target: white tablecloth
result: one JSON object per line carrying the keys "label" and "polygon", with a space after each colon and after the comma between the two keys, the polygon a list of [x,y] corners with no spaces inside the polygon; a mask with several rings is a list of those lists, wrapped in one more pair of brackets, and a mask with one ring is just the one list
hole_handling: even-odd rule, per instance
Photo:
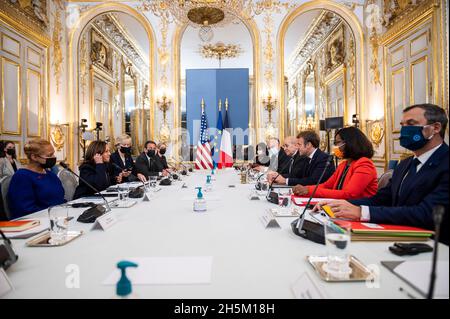
{"label": "white tablecloth", "polygon": [[[112,209],[119,222],[106,231],[90,230],[93,225],[77,223],[76,219],[85,209],[70,209],[70,215],[75,217],[70,223],[70,230],[85,230],[84,235],[65,246],[48,248],[25,247],[26,240],[14,240],[14,248],[20,259],[7,272],[16,289],[4,298],[112,298],[115,294],[115,286],[102,285],[120,260],[132,257],[213,256],[211,284],[195,285],[161,285],[133,286],[134,292],[142,298],[294,298],[291,285],[307,271],[317,287],[329,298],[407,298],[405,292],[399,291],[400,286],[417,297],[419,295],[411,288],[379,263],[383,260],[427,260],[432,257],[430,253],[402,259],[390,253],[387,248],[393,243],[384,242],[376,243],[359,242],[350,244],[350,252],[365,264],[379,269],[379,285],[368,285],[364,282],[342,283],[328,283],[321,280],[304,258],[308,255],[326,255],[326,247],[295,236],[290,229],[291,218],[278,218],[281,228],[264,228],[259,218],[273,205],[265,201],[249,201],[248,196],[253,185],[242,185],[237,174],[232,170],[218,172],[213,192],[204,194],[215,198],[208,203],[208,211],[204,213],[194,213],[192,208],[197,186],[204,186],[206,173],[195,173],[176,182],[171,186],[166,186],[149,202],[143,202],[140,198],[138,204],[128,209]],[[440,245],[439,260],[449,260],[448,246]],[[79,270],[79,288],[69,288],[74,274],[74,269]],[[32,217],[46,217],[47,211],[32,215]],[[189,188],[181,188],[184,182]],[[228,188],[232,183],[236,188]]]}

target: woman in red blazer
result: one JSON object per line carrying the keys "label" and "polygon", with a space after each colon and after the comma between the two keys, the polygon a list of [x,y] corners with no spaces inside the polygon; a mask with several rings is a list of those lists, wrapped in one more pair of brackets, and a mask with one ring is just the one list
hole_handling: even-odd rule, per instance
{"label": "woman in red blazer", "polygon": [[[321,198],[346,199],[346,200],[370,197],[376,194],[378,186],[376,169],[371,159],[374,154],[373,146],[364,134],[357,127],[347,127],[338,131],[335,136],[334,147],[333,153],[338,159],[346,159],[340,163],[335,172],[327,181],[319,185],[314,197]],[[298,196],[303,196],[307,197],[311,195],[314,189],[315,185],[306,186],[298,185],[294,187],[294,194]]]}

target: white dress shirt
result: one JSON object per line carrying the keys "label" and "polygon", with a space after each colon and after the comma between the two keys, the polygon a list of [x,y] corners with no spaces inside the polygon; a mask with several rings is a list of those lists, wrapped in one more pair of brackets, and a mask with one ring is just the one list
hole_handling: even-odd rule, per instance
{"label": "white dress shirt", "polygon": [[[414,156],[414,160],[416,158],[421,162],[417,165],[416,172],[418,172],[433,154],[437,149],[441,147],[442,143],[430,150],[419,156]],[[361,216],[360,220],[363,221],[370,221],[370,207],[368,206],[361,206]]]}

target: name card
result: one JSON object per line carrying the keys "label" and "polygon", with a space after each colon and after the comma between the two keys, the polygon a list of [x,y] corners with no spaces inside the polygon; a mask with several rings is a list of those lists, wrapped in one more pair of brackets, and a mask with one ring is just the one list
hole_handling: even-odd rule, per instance
{"label": "name card", "polygon": [[116,224],[118,220],[117,219],[113,214],[109,213],[107,213],[97,218],[92,228],[92,230],[97,229],[105,231],[115,224]]}
{"label": "name card", "polygon": [[258,194],[254,193],[252,193],[249,195],[249,199],[252,200],[260,200],[260,196],[259,198]]}
{"label": "name card", "polygon": [[13,286],[6,273],[4,270],[5,269],[0,268],[0,297],[2,297],[4,296],[13,290],[14,290]]}
{"label": "name card", "polygon": [[260,218],[265,228],[281,228],[276,219],[271,216],[271,215],[266,213]]}
{"label": "name card", "polygon": [[317,287],[312,279],[308,273],[304,272],[298,280],[291,286],[294,296],[298,299],[325,299],[326,297],[324,293]]}

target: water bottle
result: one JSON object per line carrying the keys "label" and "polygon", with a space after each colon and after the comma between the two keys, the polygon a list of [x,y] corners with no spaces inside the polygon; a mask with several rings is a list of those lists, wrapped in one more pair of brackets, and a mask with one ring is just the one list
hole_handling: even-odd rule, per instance
{"label": "water bottle", "polygon": [[216,181],[215,167],[214,167],[211,172],[211,179],[212,181]]}
{"label": "water bottle", "polygon": [[206,201],[203,197],[202,188],[200,187],[195,188],[198,190],[197,196],[194,202],[193,207],[194,212],[206,212],[207,208],[206,205]]}

